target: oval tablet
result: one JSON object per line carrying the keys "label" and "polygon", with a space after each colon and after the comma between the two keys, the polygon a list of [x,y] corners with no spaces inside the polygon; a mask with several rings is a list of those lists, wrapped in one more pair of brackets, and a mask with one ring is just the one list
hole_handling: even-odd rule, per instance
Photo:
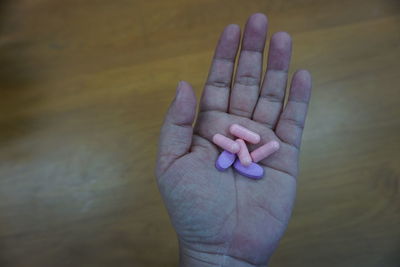
{"label": "oval tablet", "polygon": [[223,171],[230,167],[234,162],[236,158],[236,155],[227,151],[223,151],[219,156],[215,164],[215,166],[218,170]]}
{"label": "oval tablet", "polygon": [[252,163],[248,166],[245,166],[241,164],[239,160],[236,160],[233,166],[237,172],[238,172],[242,175],[252,179],[260,179],[262,178],[264,174],[264,170],[261,166],[256,163]]}

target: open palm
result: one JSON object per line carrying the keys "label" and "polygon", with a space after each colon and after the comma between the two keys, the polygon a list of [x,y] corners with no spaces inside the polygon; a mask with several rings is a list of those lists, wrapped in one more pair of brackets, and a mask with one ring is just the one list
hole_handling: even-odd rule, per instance
{"label": "open palm", "polygon": [[[293,76],[286,105],[284,103],[288,71],[291,53],[291,37],[285,32],[276,33],[271,38],[267,70],[262,82],[263,56],[267,30],[267,17],[262,14],[254,14],[249,18],[244,31],[234,82],[232,82],[236,56],[240,42],[240,28],[236,25],[228,25],[221,35],[202,97],[196,123],[192,128],[196,113],[196,99],[192,89],[188,83],[180,81],[175,99],[169,109],[161,133],[157,169],[158,184],[179,239],[181,252],[181,261],[191,262],[191,266],[215,265],[222,266],[265,266],[284,232],[290,217],[296,191],[299,149],[311,90],[311,78],[306,70],[297,71]],[[223,172],[218,171],[214,166],[220,151],[211,141],[214,134],[219,133],[230,136],[228,129],[233,122],[242,125],[260,134],[261,138],[260,145],[250,146],[251,150],[271,140],[277,140],[280,144],[280,150],[260,163],[266,172],[262,180],[252,180],[242,176],[231,168]]]}

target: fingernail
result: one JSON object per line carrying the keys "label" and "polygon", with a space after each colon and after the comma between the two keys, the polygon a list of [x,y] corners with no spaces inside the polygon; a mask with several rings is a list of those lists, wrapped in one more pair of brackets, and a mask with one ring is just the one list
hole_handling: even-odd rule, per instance
{"label": "fingernail", "polygon": [[180,96],[181,95],[182,81],[179,81],[177,86],[176,93],[176,98],[178,99]]}

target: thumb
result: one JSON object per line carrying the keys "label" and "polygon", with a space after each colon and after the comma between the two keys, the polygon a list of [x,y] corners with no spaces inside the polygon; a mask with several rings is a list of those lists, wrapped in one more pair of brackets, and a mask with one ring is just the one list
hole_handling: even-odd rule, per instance
{"label": "thumb", "polygon": [[192,126],[196,112],[196,97],[191,86],[187,82],[181,81],[178,85],[175,99],[171,104],[167,112],[161,131],[159,143],[159,149],[157,167],[157,175],[162,174],[175,160],[184,155],[189,151],[191,145],[193,132]]}

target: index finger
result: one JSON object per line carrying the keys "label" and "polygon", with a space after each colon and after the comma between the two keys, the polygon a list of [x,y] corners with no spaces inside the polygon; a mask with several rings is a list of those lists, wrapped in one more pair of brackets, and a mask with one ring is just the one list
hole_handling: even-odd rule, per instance
{"label": "index finger", "polygon": [[200,103],[200,112],[215,110],[218,111],[226,112],[228,108],[230,89],[234,67],[235,60],[240,41],[240,26],[233,24],[226,27],[222,33],[216,48],[212,64],[209,73],[207,81],[205,85]]}

